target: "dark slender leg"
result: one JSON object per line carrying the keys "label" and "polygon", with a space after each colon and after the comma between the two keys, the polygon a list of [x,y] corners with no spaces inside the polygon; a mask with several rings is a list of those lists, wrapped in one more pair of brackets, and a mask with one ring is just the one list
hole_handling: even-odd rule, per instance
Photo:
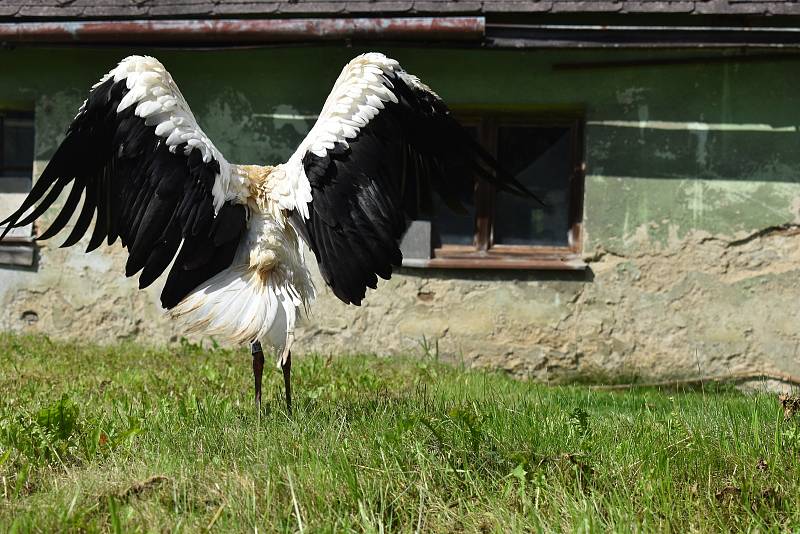
{"label": "dark slender leg", "polygon": [[257,340],[251,344],[252,362],[252,366],[254,379],[255,393],[255,405],[257,413],[260,414],[261,402],[262,379],[264,364],[264,357],[261,345]]}
{"label": "dark slender leg", "polygon": [[290,379],[291,371],[291,352],[289,351],[286,358],[285,362],[280,366],[283,372],[285,392],[287,412],[290,417],[292,412],[291,407],[291,383]]}

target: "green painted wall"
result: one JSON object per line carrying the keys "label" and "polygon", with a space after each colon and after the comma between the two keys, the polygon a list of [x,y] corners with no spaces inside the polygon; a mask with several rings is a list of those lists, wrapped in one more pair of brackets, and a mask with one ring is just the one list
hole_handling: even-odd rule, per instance
{"label": "green painted wall", "polygon": [[[399,48],[384,50],[435,88],[453,106],[515,107],[521,109],[582,108],[586,115],[586,210],[587,250],[600,245],[625,253],[637,234],[660,244],[695,230],[731,235],[797,219],[800,208],[792,202],[800,193],[800,131],[800,109],[795,96],[800,83],[800,61],[683,64],[663,66],[568,70],[553,69],[553,65],[580,62],[685,56],[691,52],[636,52],[488,51]],[[172,73],[208,135],[231,161],[268,163],[286,159],[311,122],[275,119],[268,114],[316,114],[341,66],[361,49],[334,47],[216,51],[15,49],[0,51],[0,63],[7,75],[0,77],[0,106],[35,106],[37,119],[37,158],[46,160],[91,84],[122,57],[133,52],[157,55]],[[670,123],[667,129],[618,125],[622,122],[655,121]],[[712,124],[711,130],[690,123]]]}

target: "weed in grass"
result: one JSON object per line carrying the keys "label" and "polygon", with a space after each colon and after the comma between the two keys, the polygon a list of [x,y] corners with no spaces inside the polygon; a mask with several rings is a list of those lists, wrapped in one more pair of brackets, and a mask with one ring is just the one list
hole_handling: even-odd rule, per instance
{"label": "weed in grass", "polygon": [[784,412],[784,420],[788,421],[794,417],[794,415],[800,412],[800,397],[786,394],[779,395],[779,400],[783,408]]}

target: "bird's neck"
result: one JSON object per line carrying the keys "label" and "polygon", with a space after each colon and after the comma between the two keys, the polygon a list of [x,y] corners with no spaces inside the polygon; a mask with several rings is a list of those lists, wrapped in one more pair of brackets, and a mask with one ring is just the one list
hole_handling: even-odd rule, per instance
{"label": "bird's neck", "polygon": [[264,186],[270,174],[275,167],[271,166],[249,165],[237,165],[237,171],[246,178],[246,182],[250,190],[250,195],[254,197],[257,196],[260,191]]}
{"label": "bird's neck", "polygon": [[243,179],[249,191],[249,202],[253,204],[251,207],[261,212],[272,212],[274,211],[269,204],[268,195],[275,177],[271,179],[270,175],[280,171],[281,166],[240,165],[236,165],[235,170]]}

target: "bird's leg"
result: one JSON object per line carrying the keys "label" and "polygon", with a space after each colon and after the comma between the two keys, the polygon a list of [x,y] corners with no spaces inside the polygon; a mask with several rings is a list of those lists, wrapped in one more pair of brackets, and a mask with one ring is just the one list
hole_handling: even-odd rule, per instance
{"label": "bird's leg", "polygon": [[252,362],[252,366],[254,379],[255,393],[255,406],[257,414],[260,414],[261,408],[261,401],[262,379],[264,364],[264,356],[261,345],[259,341],[255,341],[251,344]]}
{"label": "bird's leg", "polygon": [[281,367],[283,373],[285,392],[287,412],[290,417],[292,412],[291,407],[291,383],[290,379],[291,371],[291,351],[288,351],[287,356],[284,362],[282,362]]}

